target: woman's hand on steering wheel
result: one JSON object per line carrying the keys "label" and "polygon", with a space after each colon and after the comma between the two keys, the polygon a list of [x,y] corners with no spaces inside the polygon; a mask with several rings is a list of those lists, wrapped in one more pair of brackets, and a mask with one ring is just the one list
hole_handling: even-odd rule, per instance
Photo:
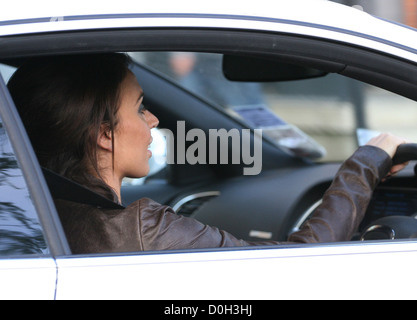
{"label": "woman's hand on steering wheel", "polygon": [[[409,161],[417,159],[417,144],[414,151],[408,152],[404,152],[404,149],[410,149],[408,148],[400,148],[400,146],[411,146],[414,144],[408,144],[409,141],[403,138],[393,135],[389,133],[383,133],[371,139],[370,139],[367,145],[375,146],[383,150],[390,155],[393,160],[393,165],[391,169],[387,175],[383,180],[397,173],[402,170],[407,166]],[[407,155],[403,154],[407,153]]]}

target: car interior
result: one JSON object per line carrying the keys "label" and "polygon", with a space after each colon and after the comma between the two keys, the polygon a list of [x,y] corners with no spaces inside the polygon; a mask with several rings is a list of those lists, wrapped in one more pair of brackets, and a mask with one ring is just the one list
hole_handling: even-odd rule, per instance
{"label": "car interior", "polygon": [[[218,166],[196,165],[171,165],[164,168],[167,183],[161,182],[160,174],[147,179],[146,196],[176,208],[178,213],[193,217],[204,223],[217,226],[231,232],[241,238],[251,240],[269,239],[285,241],[289,234],[294,231],[311,215],[331,181],[345,155],[341,156],[335,161],[316,161],[315,157],[300,157],[298,150],[289,153],[266,135],[263,152],[263,172],[256,176],[242,176],[240,166],[233,165]],[[300,65],[269,59],[246,57],[225,55],[222,59],[222,70],[225,77],[234,81],[254,81],[266,83],[274,82],[283,83],[308,79],[323,79],[328,76],[327,72]],[[201,101],[179,101],[174,105],[181,105],[184,112],[181,116],[156,113],[164,124],[169,122],[169,118],[186,119],[186,124],[190,123],[190,128],[197,126],[201,129],[201,124],[193,124],[201,117],[207,125],[208,119],[214,119],[205,129],[217,127],[230,129],[234,127],[245,128],[246,123],[240,118],[223,116],[214,105],[206,105],[207,113],[201,114],[204,107]],[[380,213],[375,213],[373,208],[378,197],[372,204],[370,210],[353,240],[359,240],[364,229],[379,217]],[[123,188],[123,197],[128,204],[138,198],[137,188],[127,185]],[[408,159],[415,159],[415,146],[409,145],[407,150],[402,150],[401,154]],[[149,70],[134,71],[144,84]],[[403,186],[414,187],[414,180],[411,176]],[[385,184],[384,188],[391,189],[391,184],[401,180],[393,179]],[[149,86],[145,91],[163,87],[163,83]],[[200,117],[196,115],[194,109],[187,110],[186,104],[192,108],[198,105]],[[393,211],[382,215],[399,215]],[[152,107],[159,104],[146,100]],[[163,92],[168,92],[173,89],[166,88]],[[400,192],[399,199],[403,198],[404,194]],[[171,96],[181,96],[180,92]],[[305,86],[299,90],[308,90]],[[401,202],[398,207],[405,207]],[[184,88],[174,87],[180,91]],[[412,200],[408,198],[408,206]],[[168,79],[168,85],[173,83]],[[253,201],[260,198],[263,201]],[[178,188],[183,190],[178,193]]]}
{"label": "car interior", "polygon": [[[161,129],[168,129],[176,135],[179,121],[184,121],[186,130],[197,128],[209,135],[210,129],[240,130],[251,129],[251,144],[255,142],[252,103],[245,105],[229,103],[210,93],[202,93],[181,81],[169,67],[169,57],[179,53],[186,55],[191,53],[204,61],[215,61],[223,79],[250,92],[247,84],[257,84],[267,94],[258,115],[269,115],[272,99],[280,103],[273,112],[274,125],[266,125],[263,117],[259,126],[264,129],[262,148],[262,172],[256,175],[242,175],[246,163],[232,163],[232,151],[229,145],[228,163],[182,164],[155,164],[156,170],[145,179],[126,181],[122,188],[123,206],[144,196],[173,207],[178,213],[225,230],[242,239],[284,241],[306,221],[320,202],[323,194],[330,184],[341,163],[360,143],[358,129],[376,130],[369,113],[374,106],[364,108],[364,91],[374,93],[375,99],[395,96],[404,103],[405,109],[416,107],[417,95],[417,65],[374,51],[325,40],[282,34],[264,34],[246,31],[179,30],[153,30],[91,31],[80,33],[42,34],[5,40],[0,55],[2,66],[17,67],[30,56],[71,52],[79,53],[109,51],[127,51],[133,59],[132,69],[145,93],[145,105],[158,117]],[[382,183],[375,192],[364,221],[352,240],[393,239],[391,230],[367,229],[381,218],[402,216],[413,220],[388,222],[398,227],[397,236],[409,238],[416,234],[417,188],[413,162],[401,174]],[[54,173],[43,170],[53,197],[70,197],[78,201],[108,206],[117,205]],[[399,154],[400,160],[417,160],[417,149],[415,145],[408,145]],[[412,134],[414,128],[401,125],[400,129]],[[289,132],[282,133],[282,123],[289,124]],[[318,115],[319,120],[328,124],[321,127],[312,115]],[[307,117],[302,117],[307,105],[310,109]],[[161,157],[166,156],[166,149],[162,149]]]}

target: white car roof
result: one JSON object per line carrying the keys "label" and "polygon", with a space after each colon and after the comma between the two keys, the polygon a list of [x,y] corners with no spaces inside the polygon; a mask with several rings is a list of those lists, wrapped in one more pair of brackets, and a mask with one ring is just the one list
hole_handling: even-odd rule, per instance
{"label": "white car roof", "polygon": [[[417,54],[417,33],[415,29],[388,22],[370,15],[358,9],[325,0],[259,0],[255,1],[213,0],[209,1],[169,0],[135,1],[120,0],[114,1],[53,1],[49,0],[37,1],[19,1],[8,2],[8,6],[0,12],[0,36],[57,31],[130,27],[216,27],[266,30],[304,34],[373,47],[372,41],[395,46],[399,51],[404,50]],[[415,57],[403,53],[387,51],[417,61]]]}

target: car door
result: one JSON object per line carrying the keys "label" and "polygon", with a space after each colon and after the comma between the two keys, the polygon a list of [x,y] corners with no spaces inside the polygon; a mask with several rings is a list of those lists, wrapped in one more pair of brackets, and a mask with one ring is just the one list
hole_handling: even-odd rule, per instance
{"label": "car door", "polygon": [[[197,251],[135,253],[62,257],[57,259],[58,271],[57,299],[122,299],[191,300],[202,299],[206,300],[267,299],[416,299],[415,288],[417,281],[413,275],[417,257],[417,242],[407,242],[363,243],[359,245],[350,243],[271,247]],[[151,310],[153,315],[164,310]],[[167,300],[166,305],[172,305]]]}
{"label": "car door", "polygon": [[[45,216],[50,209],[38,210],[43,203],[37,199],[43,194],[46,198],[47,192],[28,186],[39,217],[43,217],[41,222],[52,256],[56,258],[57,271],[54,267],[54,261],[46,251],[32,255],[12,258],[6,256],[3,270],[13,270],[6,292],[14,285],[16,292],[23,290],[26,284],[31,285],[28,294],[35,292],[40,283],[48,283],[47,291],[52,293],[56,282],[56,299],[138,298],[145,299],[217,299],[332,298],[415,298],[414,289],[417,283],[413,276],[417,257],[417,245],[416,241],[363,243],[348,243],[252,248],[177,251],[71,256],[58,244],[65,239],[60,232],[57,225],[53,226],[53,215]],[[26,263],[33,263],[35,259],[38,265],[29,272],[38,271],[36,281],[33,274],[25,273],[32,283],[26,279],[17,282],[20,276],[19,272]],[[24,172],[30,186],[36,168]],[[58,41],[54,34],[51,39],[54,45],[67,43],[67,41]],[[5,103],[0,103],[0,111],[10,111]],[[28,166],[23,157],[19,157],[24,169]],[[178,38],[178,31],[173,29],[170,36]],[[347,70],[351,74],[360,74],[356,69]],[[47,280],[41,280],[41,274],[50,276]],[[162,30],[165,38],[170,30]],[[5,271],[3,280],[9,275]],[[15,141],[14,147],[20,145]],[[338,49],[335,44],[332,49]]]}

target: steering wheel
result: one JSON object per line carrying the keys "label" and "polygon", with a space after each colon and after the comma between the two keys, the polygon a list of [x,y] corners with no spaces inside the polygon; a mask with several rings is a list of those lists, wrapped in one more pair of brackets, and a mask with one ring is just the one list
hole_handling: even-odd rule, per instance
{"label": "steering wheel", "polygon": [[[406,216],[389,216],[372,221],[372,224],[365,229],[361,236],[360,240],[378,240],[391,239],[389,240],[398,239],[417,238],[417,218]],[[409,144],[403,144],[398,147],[396,153],[393,158],[393,164],[399,164],[413,160],[417,160],[417,143],[411,143]]]}
{"label": "steering wheel", "polygon": [[409,161],[413,160],[417,160],[417,143],[409,143],[405,144],[401,144],[397,149],[396,153],[393,158],[393,163],[394,165],[403,163]]}

